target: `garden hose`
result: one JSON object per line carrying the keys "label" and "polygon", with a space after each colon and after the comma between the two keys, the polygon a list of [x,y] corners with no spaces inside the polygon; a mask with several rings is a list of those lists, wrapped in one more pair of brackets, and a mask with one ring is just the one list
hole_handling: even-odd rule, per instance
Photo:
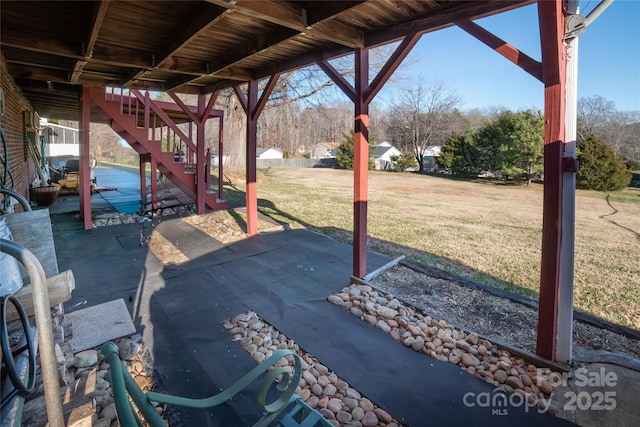
{"label": "garden hose", "polygon": [[[2,165],[2,173],[0,176],[0,188],[12,190],[14,186],[14,179],[8,164],[8,154],[7,145],[4,132],[0,127],[0,138],[2,142],[3,153],[0,153],[0,165]],[[5,196],[2,201],[1,211],[5,211],[9,208],[10,198]]]}

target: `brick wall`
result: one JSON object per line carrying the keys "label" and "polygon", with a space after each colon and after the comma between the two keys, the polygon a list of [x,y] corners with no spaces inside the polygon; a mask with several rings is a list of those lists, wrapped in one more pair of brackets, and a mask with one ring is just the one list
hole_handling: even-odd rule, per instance
{"label": "brick wall", "polygon": [[[4,57],[0,57],[0,68],[1,86],[4,91],[5,99],[5,112],[0,117],[0,127],[4,135],[7,147],[6,153],[1,143],[0,146],[0,157],[7,159],[9,168],[13,177],[13,189],[29,199],[29,185],[37,176],[37,171],[30,158],[25,158],[25,151],[23,125],[23,111],[31,111],[31,107],[21,93],[8,73]],[[4,178],[4,166],[0,162],[0,178]],[[11,189],[11,179],[7,176],[5,186]],[[17,204],[16,211],[22,211],[21,207]]]}

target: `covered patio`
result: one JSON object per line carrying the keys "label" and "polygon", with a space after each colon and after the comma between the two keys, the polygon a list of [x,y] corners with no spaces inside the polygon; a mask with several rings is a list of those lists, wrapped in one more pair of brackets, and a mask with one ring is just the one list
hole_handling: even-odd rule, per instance
{"label": "covered patio", "polygon": [[[152,194],[156,169],[175,178],[194,200],[198,213],[226,207],[221,189],[212,189],[204,147],[204,122],[217,113],[213,107],[220,90],[232,89],[246,112],[246,190],[247,230],[251,240],[220,248],[189,261],[189,269],[162,269],[135,246],[136,236],[130,231],[74,231],[74,240],[61,237],[59,262],[76,273],[78,283],[95,283],[83,290],[79,287],[73,297],[98,302],[102,291],[135,279],[121,291],[135,292],[136,301],[149,306],[131,307],[153,348],[160,372],[170,376],[171,366],[187,369],[195,360],[183,360],[170,349],[203,345],[202,382],[197,388],[206,395],[207,383],[224,374],[227,364],[218,362],[229,349],[216,322],[251,307],[322,360],[355,362],[345,375],[369,393],[383,393],[380,399],[408,420],[417,415],[409,424],[421,425],[424,419],[446,414],[452,426],[485,416],[462,410],[452,367],[396,364],[397,372],[389,371],[388,360],[402,360],[399,346],[378,344],[380,331],[369,330],[325,302],[327,291],[338,292],[351,278],[361,278],[385,261],[367,251],[368,106],[423,33],[457,25],[545,84],[545,190],[537,354],[550,360],[567,361],[571,359],[572,285],[572,181],[576,172],[571,123],[566,122],[569,54],[573,36],[567,33],[567,18],[575,12],[575,3],[558,0],[537,1],[542,60],[536,60],[478,26],[474,20],[537,2],[533,0],[454,2],[429,1],[383,2],[374,0],[349,2],[241,1],[211,0],[207,2],[105,1],[92,2],[9,2],[2,6],[2,77],[8,101],[1,125],[17,142],[21,133],[33,130],[18,119],[24,112],[79,121],[81,129],[80,212],[83,230],[90,230],[92,218],[89,188],[89,122],[106,122],[152,166]],[[354,103],[355,146],[353,204],[353,247],[345,247],[327,239],[297,231],[259,237],[256,168],[257,122],[281,73],[316,63]],[[106,268],[103,255],[111,246],[94,247],[100,234],[116,251],[125,252],[128,261],[99,287],[94,276],[80,273],[90,266],[94,272]],[[376,46],[396,41],[400,44],[376,76],[369,76],[368,51]],[[512,413],[504,424],[547,425],[559,421],[545,415]],[[26,193],[36,166],[10,157],[9,162],[19,173],[18,191]],[[162,142],[162,129],[189,152],[184,171],[177,169],[171,146]],[[335,71],[330,59],[354,53],[354,83]],[[294,274],[292,264],[278,264],[293,255],[318,260],[312,273]],[[321,335],[308,333],[321,324],[331,325],[331,335],[342,328],[352,328],[343,337],[351,342],[324,342]],[[76,265],[64,256],[64,242],[79,244],[102,251],[101,257],[86,250]],[[439,404],[428,406],[419,386],[455,405],[448,411],[439,411]],[[367,382],[368,375],[354,368],[367,365],[376,372],[394,372],[385,382]],[[167,91],[176,104],[163,106],[150,99],[148,90]],[[195,305],[207,321],[196,328],[190,315],[183,315]],[[198,105],[189,107],[180,102],[179,93],[198,94]],[[185,375],[169,380],[169,390],[178,394]],[[466,389],[486,386],[472,379],[457,376]],[[349,349],[356,338],[358,349],[371,348],[356,358]],[[231,268],[229,285],[220,281],[222,268]],[[388,388],[395,384],[410,385],[415,401],[408,400],[407,388]],[[152,135],[154,116],[160,123],[160,140]],[[191,122],[188,135],[176,128],[179,121]],[[213,366],[221,369],[215,375],[203,375]],[[423,375],[431,377],[428,382],[412,383]],[[110,86],[129,90],[114,95]],[[415,411],[417,406],[431,408],[428,413]],[[183,293],[182,283],[190,283],[188,294]],[[177,348],[175,337],[186,340]],[[192,178],[178,178],[185,171]],[[11,150],[20,151],[21,141]]]}
{"label": "covered patio", "polygon": [[[139,245],[141,224],[131,224],[98,228],[88,235],[69,214],[54,214],[52,218],[59,265],[74,270],[78,286],[67,306],[81,309],[123,297],[152,355],[162,389],[172,394],[193,397],[212,395],[231,384],[256,364],[223,325],[223,321],[251,310],[317,359],[350,385],[405,425],[420,426],[426,423],[444,426],[489,425],[556,426],[573,424],[532,407],[518,406],[506,407],[508,413],[497,417],[490,408],[465,405],[464,394],[492,393],[495,388],[458,367],[411,350],[381,330],[370,325],[327,301],[327,296],[338,292],[348,284],[350,247],[312,231],[294,230],[273,232],[225,245],[179,218],[166,220],[155,228],[191,259],[179,265],[164,265],[147,247]],[[255,399],[258,383],[223,406],[209,410],[197,409],[180,410],[182,425],[207,426],[250,425],[262,415]],[[379,254],[368,253],[368,270],[372,271],[391,261]],[[83,256],[77,257],[77,248],[82,248]]]}

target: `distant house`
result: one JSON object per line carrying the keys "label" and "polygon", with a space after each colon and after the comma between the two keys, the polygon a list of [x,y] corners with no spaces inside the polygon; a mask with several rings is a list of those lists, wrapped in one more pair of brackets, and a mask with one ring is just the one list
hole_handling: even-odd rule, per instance
{"label": "distant house", "polygon": [[257,148],[256,151],[257,156],[256,154],[257,159],[263,160],[270,159],[282,159],[283,157],[283,152],[280,150],[276,148]]}
{"label": "distant house", "polygon": [[322,142],[314,145],[311,149],[310,154],[310,158],[315,159],[336,158],[336,153],[341,144],[334,142]]}
{"label": "distant house", "polygon": [[428,146],[425,151],[423,155],[422,161],[423,165],[423,172],[428,173],[436,173],[440,172],[440,169],[436,162],[436,158],[440,156],[441,151],[442,147],[440,146]]}
{"label": "distant house", "polygon": [[394,166],[393,164],[392,157],[401,155],[401,151],[396,148],[388,142],[383,142],[378,145],[372,147],[371,157],[374,161],[376,170],[392,170]]}

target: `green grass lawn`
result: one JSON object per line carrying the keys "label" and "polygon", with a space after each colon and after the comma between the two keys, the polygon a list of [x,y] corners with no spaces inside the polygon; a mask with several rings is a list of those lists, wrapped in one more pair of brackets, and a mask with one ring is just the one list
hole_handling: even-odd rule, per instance
{"label": "green grass lawn", "polygon": [[[403,255],[487,283],[535,297],[539,288],[542,218],[542,185],[516,186],[485,181],[473,182],[406,173],[371,172],[369,182],[368,226],[369,248],[392,257]],[[625,326],[640,329],[640,189],[630,189],[610,194],[578,190],[576,201],[575,303],[577,308]],[[353,222],[353,172],[328,169],[271,169],[258,175],[259,211],[281,221],[318,230],[342,242],[351,243]],[[225,196],[244,204],[243,183],[240,179],[233,179],[239,192],[229,191]]]}

